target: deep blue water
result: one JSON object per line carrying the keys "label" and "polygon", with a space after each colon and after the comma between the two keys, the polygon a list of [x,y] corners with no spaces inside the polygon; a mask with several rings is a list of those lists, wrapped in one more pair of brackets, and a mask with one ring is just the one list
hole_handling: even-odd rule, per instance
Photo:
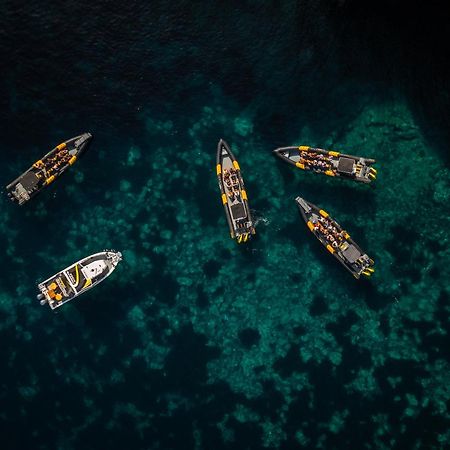
{"label": "deep blue water", "polygon": [[[2,449],[297,449],[392,449],[447,448],[450,437],[449,270],[449,126],[448,19],[438,5],[387,1],[360,4],[346,1],[142,2],[66,2],[59,4],[2,2],[0,56],[3,63],[0,103],[2,174],[3,187],[56,144],[86,130],[95,136],[90,149],[69,173],[25,207],[18,207],[1,198],[0,357],[0,425]],[[106,248],[122,250],[124,261],[104,284],[54,314],[35,300],[36,283],[82,257]],[[298,194],[328,210],[376,261],[376,273],[370,281],[355,281],[309,235],[292,201]],[[271,149],[298,143],[377,158],[379,174],[376,184],[361,186],[296,171],[273,158]],[[220,137],[229,141],[239,160],[257,225],[257,237],[245,247],[230,241],[215,177],[215,148]]]}

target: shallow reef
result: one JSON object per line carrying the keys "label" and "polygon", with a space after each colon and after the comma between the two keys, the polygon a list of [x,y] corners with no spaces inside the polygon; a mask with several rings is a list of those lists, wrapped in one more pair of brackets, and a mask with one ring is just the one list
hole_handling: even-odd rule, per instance
{"label": "shallow reef", "polygon": [[[346,129],[321,141],[305,124],[292,143],[304,143],[377,158],[380,178],[368,187],[300,172],[278,162],[255,132],[255,117],[245,111],[231,116],[218,100],[203,108],[180,129],[174,122],[156,120],[149,112],[141,111],[142,137],[111,153],[96,144],[63,180],[28,206],[19,209],[4,203],[1,216],[2,246],[9,264],[1,279],[0,324],[3,341],[3,403],[10,405],[3,421],[34,419],[28,437],[17,437],[15,444],[35,442],[41,448],[51,434],[56,433],[59,448],[90,447],[93,432],[106,432],[108,446],[131,440],[135,448],[201,448],[333,448],[344,445],[350,448],[370,435],[366,448],[410,448],[431,438],[413,425],[419,421],[433,423],[432,441],[439,446],[449,441],[448,335],[449,219],[445,213],[450,189],[450,175],[426,141],[401,97],[380,104],[368,102]],[[33,300],[35,282],[86,254],[107,247],[123,251],[124,261],[104,285],[54,314]],[[299,194],[316,203],[332,214],[376,261],[376,273],[370,281],[355,281],[311,238],[292,201]],[[229,239],[214,175],[214,149],[217,135],[227,137],[239,159],[258,226],[256,238],[244,247]],[[158,443],[149,447],[147,439]]]}

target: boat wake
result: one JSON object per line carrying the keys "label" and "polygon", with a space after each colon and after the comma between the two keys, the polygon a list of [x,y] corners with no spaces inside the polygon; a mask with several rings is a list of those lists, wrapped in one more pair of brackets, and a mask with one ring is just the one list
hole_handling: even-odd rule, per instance
{"label": "boat wake", "polygon": [[256,227],[261,224],[265,225],[269,225],[270,223],[269,219],[265,217],[257,211],[253,210],[251,210],[251,213],[253,218],[254,226]]}

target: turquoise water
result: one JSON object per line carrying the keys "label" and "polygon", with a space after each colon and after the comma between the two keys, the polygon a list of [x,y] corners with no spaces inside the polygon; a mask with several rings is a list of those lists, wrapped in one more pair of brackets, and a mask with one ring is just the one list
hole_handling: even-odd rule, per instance
{"label": "turquoise water", "polygon": [[[396,30],[395,39],[374,35],[383,16],[365,24],[351,4],[248,2],[238,6],[155,3],[151,5],[85,5],[79,2],[44,11],[31,2],[18,13],[11,3],[5,7],[2,59],[16,62],[4,75],[5,98],[1,111],[4,137],[0,148],[4,163],[1,182],[6,185],[47,150],[63,140],[89,130],[95,139],[84,157],[59,181],[23,208],[12,204],[3,195],[0,216],[2,267],[0,282],[1,389],[0,428],[5,438],[2,448],[64,449],[133,448],[154,449],[445,448],[449,439],[449,205],[450,182],[444,112],[448,93],[438,55],[431,75],[420,72],[429,56],[425,42],[403,52],[410,30],[384,25],[386,34]],[[121,250],[125,259],[106,282],[54,314],[35,299],[37,283],[82,257],[106,248]],[[375,261],[376,272],[370,280],[355,280],[311,237],[293,202],[297,194],[329,211]],[[378,180],[368,186],[302,173],[276,159],[270,150],[286,145],[309,145],[377,159]],[[219,137],[227,140],[239,160],[257,227],[256,239],[239,247],[229,236],[215,174],[215,151]]]}

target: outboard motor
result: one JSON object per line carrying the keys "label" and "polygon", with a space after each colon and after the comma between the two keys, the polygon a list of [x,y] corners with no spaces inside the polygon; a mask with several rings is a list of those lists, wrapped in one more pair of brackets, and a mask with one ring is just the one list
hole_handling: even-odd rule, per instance
{"label": "outboard motor", "polygon": [[37,299],[40,300],[40,304],[43,305],[45,305],[47,302],[47,300],[46,300],[44,295],[41,293],[37,295]]}

